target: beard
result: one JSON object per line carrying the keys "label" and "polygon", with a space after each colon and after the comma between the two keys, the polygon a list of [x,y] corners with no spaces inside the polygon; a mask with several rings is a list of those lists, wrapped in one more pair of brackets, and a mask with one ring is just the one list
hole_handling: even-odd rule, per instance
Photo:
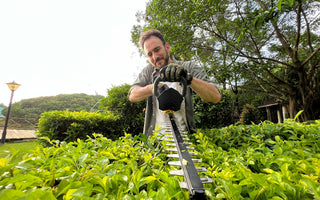
{"label": "beard", "polygon": [[[166,49],[165,51],[166,53],[165,57],[161,57],[157,58],[156,62],[155,63],[155,67],[159,69],[159,70],[165,66],[167,66],[169,63],[169,58],[170,58],[168,53]],[[164,61],[164,63],[157,66],[156,63],[161,60],[163,59]]]}

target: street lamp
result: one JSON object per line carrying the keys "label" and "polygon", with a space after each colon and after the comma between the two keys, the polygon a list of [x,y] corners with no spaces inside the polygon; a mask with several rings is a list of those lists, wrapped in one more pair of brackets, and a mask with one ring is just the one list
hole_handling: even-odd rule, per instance
{"label": "street lamp", "polygon": [[12,91],[9,105],[7,114],[4,128],[2,135],[1,142],[3,144],[5,143],[6,133],[7,126],[8,124],[9,116],[11,108],[12,101],[13,97],[14,91],[17,90],[20,85],[21,84],[18,84],[13,81],[12,83],[7,83],[8,86],[11,91]]}

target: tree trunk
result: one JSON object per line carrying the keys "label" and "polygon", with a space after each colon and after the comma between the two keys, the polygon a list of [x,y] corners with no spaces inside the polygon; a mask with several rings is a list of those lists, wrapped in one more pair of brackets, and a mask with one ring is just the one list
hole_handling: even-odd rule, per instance
{"label": "tree trunk", "polygon": [[296,106],[296,97],[294,96],[289,96],[288,103],[288,107],[289,117],[293,119],[295,116],[297,112],[295,111],[297,110],[295,104]]}
{"label": "tree trunk", "polygon": [[303,110],[303,112],[297,119],[298,121],[302,121],[315,120],[315,116],[313,110],[313,104],[315,103],[313,99],[305,99],[303,103],[301,97],[300,99],[298,95],[291,95],[293,96],[289,96],[288,105],[288,107],[289,117],[293,119],[297,114],[299,111]]}

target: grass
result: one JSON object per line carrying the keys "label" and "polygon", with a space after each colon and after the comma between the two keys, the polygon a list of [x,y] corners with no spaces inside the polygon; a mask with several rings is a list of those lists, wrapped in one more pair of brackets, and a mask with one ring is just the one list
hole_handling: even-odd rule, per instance
{"label": "grass", "polygon": [[27,141],[25,142],[9,142],[4,144],[0,144],[0,158],[4,158],[12,154],[13,152],[18,151],[19,151],[16,156],[15,156],[11,162],[17,162],[21,161],[24,155],[28,153],[31,153],[37,146],[41,146],[35,141]]}

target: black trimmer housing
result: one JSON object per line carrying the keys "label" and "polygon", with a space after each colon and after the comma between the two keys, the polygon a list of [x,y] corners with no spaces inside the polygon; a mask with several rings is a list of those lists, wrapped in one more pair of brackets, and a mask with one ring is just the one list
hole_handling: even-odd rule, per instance
{"label": "black trimmer housing", "polygon": [[158,76],[155,81],[154,84],[154,94],[157,98],[159,103],[159,109],[163,111],[171,110],[172,111],[176,111],[180,110],[181,104],[186,93],[187,88],[187,84],[186,81],[182,76],[181,81],[183,88],[182,94],[181,94],[176,90],[172,88],[166,88],[159,93],[158,89],[160,88],[158,87],[160,82],[163,81],[161,77],[159,76]]}

